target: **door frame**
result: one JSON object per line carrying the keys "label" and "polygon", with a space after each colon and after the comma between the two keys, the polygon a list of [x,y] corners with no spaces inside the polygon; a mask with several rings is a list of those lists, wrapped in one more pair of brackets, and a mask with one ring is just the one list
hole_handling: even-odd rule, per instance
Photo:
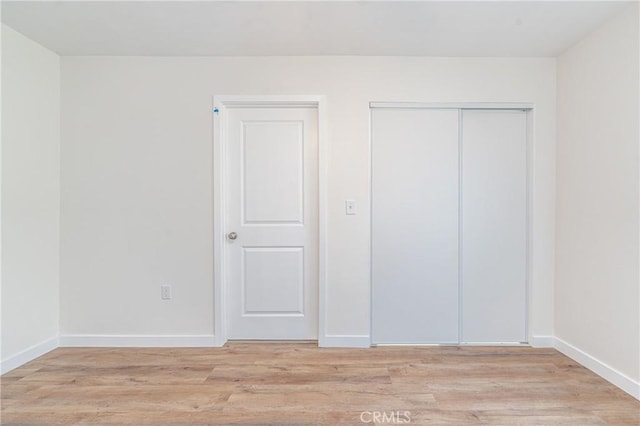
{"label": "door frame", "polygon": [[226,159],[228,142],[226,128],[227,123],[225,119],[228,108],[257,107],[282,108],[311,107],[317,109],[318,119],[318,151],[317,155],[318,167],[318,346],[324,346],[326,339],[325,326],[326,322],[327,220],[327,181],[328,143],[326,103],[325,97],[320,95],[262,96],[232,95],[214,95],[212,101],[213,131],[213,248],[214,260],[213,264],[214,296],[214,346],[219,347],[227,343],[226,320],[226,294],[227,280],[225,271],[226,257],[225,231],[226,227],[226,188],[228,168]]}
{"label": "door frame", "polygon": [[[535,139],[534,130],[534,118],[535,104],[531,102],[454,102],[450,103],[381,101],[369,103],[369,186],[368,190],[370,219],[369,238],[370,312],[369,325],[370,323],[369,335],[371,340],[373,335],[373,300],[374,296],[373,279],[373,138],[373,122],[372,113],[374,109],[392,108],[407,109],[453,109],[459,111],[459,126],[462,125],[461,118],[463,110],[523,110],[526,114],[526,201],[526,241],[525,284],[525,335],[526,341],[521,345],[533,345],[533,288],[533,275],[534,247],[533,243],[534,227],[533,219],[534,207],[534,158],[533,151]],[[460,129],[458,144],[459,148],[458,171],[461,178],[461,160],[462,152],[460,148],[462,140]],[[462,282],[460,278],[458,282],[459,296],[459,308],[461,308]],[[461,254],[461,243],[462,235],[460,227],[458,237],[459,257]],[[458,334],[460,340],[462,323],[460,319],[461,313],[460,310],[458,325],[459,329]],[[459,278],[461,276],[462,264],[459,260],[458,269]],[[404,344],[382,344],[378,346],[401,346]],[[459,178],[459,197],[461,197],[461,190],[462,180]],[[476,345],[473,343],[463,343],[459,340],[457,345]],[[461,225],[461,211],[459,211],[459,228]],[[490,345],[500,345],[505,343],[495,342]],[[510,342],[505,345],[519,345]],[[440,344],[424,344],[430,346]]]}

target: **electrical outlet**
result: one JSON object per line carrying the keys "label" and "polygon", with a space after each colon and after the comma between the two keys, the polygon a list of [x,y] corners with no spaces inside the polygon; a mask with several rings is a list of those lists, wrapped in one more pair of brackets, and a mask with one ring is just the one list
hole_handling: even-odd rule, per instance
{"label": "electrical outlet", "polygon": [[169,300],[172,298],[171,291],[171,286],[167,285],[162,285],[161,288],[161,299],[164,300]]}

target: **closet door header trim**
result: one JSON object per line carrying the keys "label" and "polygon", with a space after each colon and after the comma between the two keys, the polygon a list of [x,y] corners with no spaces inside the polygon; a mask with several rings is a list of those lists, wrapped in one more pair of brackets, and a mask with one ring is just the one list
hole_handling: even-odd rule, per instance
{"label": "closet door header trim", "polygon": [[416,109],[470,109],[511,110],[531,110],[535,107],[533,103],[433,103],[411,102],[370,102],[370,108],[393,108]]}

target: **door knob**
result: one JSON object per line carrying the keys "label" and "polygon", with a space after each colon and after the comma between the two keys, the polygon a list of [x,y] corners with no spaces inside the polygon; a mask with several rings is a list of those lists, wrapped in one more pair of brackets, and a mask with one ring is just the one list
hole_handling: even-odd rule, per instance
{"label": "door knob", "polygon": [[228,239],[231,240],[236,240],[238,236],[239,235],[235,232],[230,232],[227,236]]}

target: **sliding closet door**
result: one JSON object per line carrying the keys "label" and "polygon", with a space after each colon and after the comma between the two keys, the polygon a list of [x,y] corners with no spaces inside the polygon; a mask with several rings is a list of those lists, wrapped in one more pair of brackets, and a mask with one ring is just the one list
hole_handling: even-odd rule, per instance
{"label": "sliding closet door", "polygon": [[462,202],[461,206],[462,252],[462,330],[461,341],[468,343],[491,342],[526,342],[526,288],[527,202],[526,113],[519,110],[464,110],[462,114]]}
{"label": "sliding closet door", "polygon": [[458,138],[458,110],[374,108],[372,114],[372,343],[458,343],[458,338]]}

